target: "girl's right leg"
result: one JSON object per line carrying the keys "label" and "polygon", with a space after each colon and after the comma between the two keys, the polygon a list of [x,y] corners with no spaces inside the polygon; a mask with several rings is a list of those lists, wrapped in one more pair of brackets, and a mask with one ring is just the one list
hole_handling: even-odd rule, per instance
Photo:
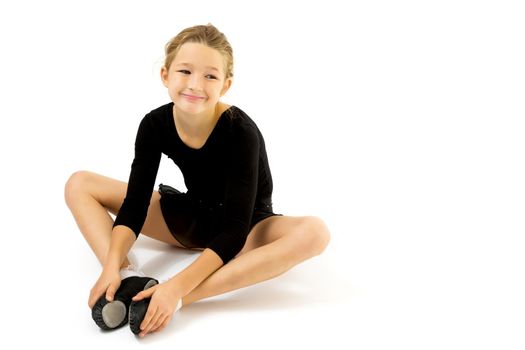
{"label": "girl's right leg", "polygon": [[[104,176],[85,171],[81,171],[73,174],[66,183],[65,190],[65,200],[73,215],[80,230],[101,264],[104,265],[110,244],[113,224],[113,220],[109,213],[117,215],[124,200],[127,189],[127,184]],[[109,301],[101,295],[91,307],[93,320],[102,329],[107,330],[119,328],[127,323],[130,310],[131,298],[140,291],[150,287],[159,282],[153,278],[133,276],[123,279],[113,301]],[[153,191],[145,222],[143,226],[142,233],[161,241],[174,245],[179,246],[169,231],[161,212],[159,200],[160,196],[158,192]],[[130,261],[126,258],[123,262],[122,267],[127,267]]]}
{"label": "girl's right leg", "polygon": [[[80,171],[72,174],[65,186],[65,200],[74,217],[77,224],[84,237],[102,265],[104,264],[109,248],[112,229],[114,221],[109,213],[117,215],[125,197],[127,189],[127,183],[87,171]],[[172,236],[164,220],[160,207],[160,194],[154,190],[143,229],[142,233],[150,237],[178,247],[182,247]],[[125,259],[122,266],[129,266],[129,260]]]}

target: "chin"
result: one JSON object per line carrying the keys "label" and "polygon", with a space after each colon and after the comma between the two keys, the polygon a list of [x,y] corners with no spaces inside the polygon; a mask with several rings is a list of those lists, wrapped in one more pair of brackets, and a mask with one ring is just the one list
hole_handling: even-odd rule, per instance
{"label": "chin", "polygon": [[182,101],[178,100],[180,101],[174,101],[174,103],[177,107],[179,109],[185,113],[190,114],[196,114],[201,113],[209,109],[209,107],[203,103],[189,103],[186,101]]}

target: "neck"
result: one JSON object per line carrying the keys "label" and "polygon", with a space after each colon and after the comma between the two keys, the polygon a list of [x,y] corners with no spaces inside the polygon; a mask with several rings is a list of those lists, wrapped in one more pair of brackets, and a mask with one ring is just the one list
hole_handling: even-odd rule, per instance
{"label": "neck", "polygon": [[220,108],[219,104],[216,104],[215,108],[209,112],[209,110],[199,114],[187,114],[177,109],[175,105],[173,108],[173,113],[178,130],[188,137],[195,138],[204,137],[208,135],[215,125],[220,115],[219,112]]}

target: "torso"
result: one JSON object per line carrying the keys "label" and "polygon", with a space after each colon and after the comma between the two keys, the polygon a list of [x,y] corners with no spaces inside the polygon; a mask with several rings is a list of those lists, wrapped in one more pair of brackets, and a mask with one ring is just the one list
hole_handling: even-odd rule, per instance
{"label": "torso", "polygon": [[135,153],[126,196],[115,221],[115,225],[124,225],[131,228],[138,237],[146,216],[160,163],[163,154],[172,160],[181,171],[187,190],[182,198],[191,203],[184,207],[191,210],[208,223],[194,243],[195,247],[206,247],[229,259],[241,250],[251,226],[265,217],[273,215],[272,200],[272,180],[263,137],[257,126],[249,116],[236,106],[220,105],[222,114],[205,140],[193,143],[190,139],[190,146],[201,146],[201,149],[192,149],[179,137],[173,113],[173,102],[154,109],[141,120],[135,143]]}

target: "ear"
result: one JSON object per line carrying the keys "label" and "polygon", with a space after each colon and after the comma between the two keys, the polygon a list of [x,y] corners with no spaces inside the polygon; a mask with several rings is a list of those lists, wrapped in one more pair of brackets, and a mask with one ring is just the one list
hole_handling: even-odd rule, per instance
{"label": "ear", "polygon": [[166,67],[162,67],[160,73],[162,82],[165,87],[168,87],[168,69],[167,71]]}
{"label": "ear", "polygon": [[228,91],[231,86],[232,82],[232,78],[227,78],[224,83],[223,87],[220,94],[221,97]]}

